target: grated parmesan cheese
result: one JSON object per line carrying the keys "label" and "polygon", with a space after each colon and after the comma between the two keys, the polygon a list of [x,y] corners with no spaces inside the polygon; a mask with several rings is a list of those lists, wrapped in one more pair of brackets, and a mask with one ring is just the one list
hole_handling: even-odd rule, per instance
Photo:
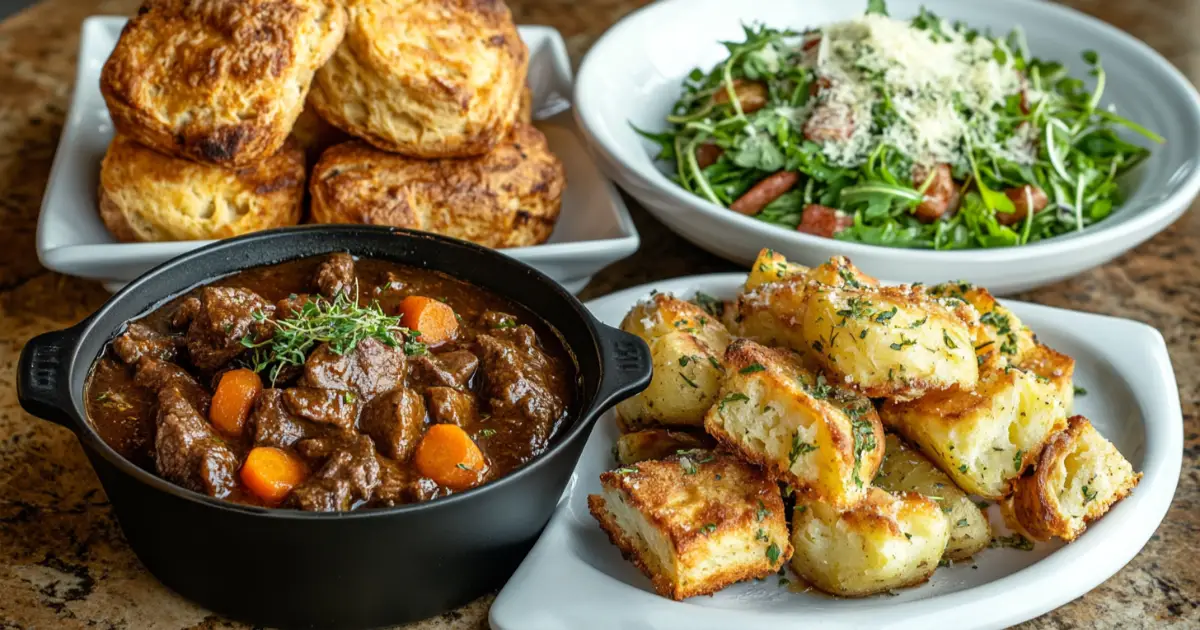
{"label": "grated parmesan cheese", "polygon": [[[1012,55],[1003,47],[982,36],[969,41],[943,21],[935,39],[934,33],[879,14],[871,14],[825,27],[815,56],[806,57],[815,71],[829,86],[820,93],[820,115],[834,115],[854,125],[849,137],[825,141],[821,147],[829,160],[840,167],[858,167],[883,143],[921,164],[946,163],[963,169],[967,164],[966,142],[1022,164],[1033,162],[1032,145],[1024,136],[998,143],[994,140],[998,119],[994,109],[1022,90],[1022,78],[1012,64]],[[887,125],[875,125],[875,111],[888,105],[895,114]],[[1005,62],[996,60],[997,48]]]}

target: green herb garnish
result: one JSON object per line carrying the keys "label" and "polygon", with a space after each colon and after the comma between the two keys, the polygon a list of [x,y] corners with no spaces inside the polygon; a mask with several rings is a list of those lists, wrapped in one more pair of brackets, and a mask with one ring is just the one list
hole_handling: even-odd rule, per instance
{"label": "green herb garnish", "polygon": [[400,347],[409,356],[425,354],[427,350],[425,345],[415,340],[418,334],[400,325],[401,317],[386,315],[377,301],[363,306],[344,292],[340,292],[331,300],[309,300],[285,318],[271,320],[262,311],[254,312],[254,320],[271,328],[271,337],[262,341],[252,335],[241,338],[242,345],[252,350],[247,359],[249,366],[256,372],[265,374],[273,385],[284,368],[291,366],[302,366],[310,352],[320,344],[326,344],[334,354],[343,355],[354,350],[362,340],[373,338],[391,347]]}

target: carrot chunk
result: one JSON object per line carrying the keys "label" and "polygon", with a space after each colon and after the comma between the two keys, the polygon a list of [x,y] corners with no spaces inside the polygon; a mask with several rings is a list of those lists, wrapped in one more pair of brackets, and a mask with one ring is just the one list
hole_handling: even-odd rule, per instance
{"label": "carrot chunk", "polygon": [[486,464],[483,454],[468,434],[456,425],[448,424],[436,424],[428,429],[418,446],[413,460],[419,473],[441,485],[454,490],[465,490],[479,484],[486,469]]}
{"label": "carrot chunk", "polygon": [[458,322],[454,310],[447,304],[427,297],[414,295],[405,297],[399,304],[402,326],[420,332],[419,341],[431,347],[453,340],[458,330]]}
{"label": "carrot chunk", "polygon": [[241,479],[246,488],[269,504],[276,504],[282,501],[294,487],[304,481],[307,476],[307,468],[302,460],[287,451],[274,447],[255,447],[249,452],[240,472]]}
{"label": "carrot chunk", "polygon": [[225,372],[221,377],[211,402],[209,417],[210,421],[219,432],[228,436],[238,436],[242,434],[245,424],[255,400],[263,388],[262,380],[257,373],[249,369],[241,368]]}

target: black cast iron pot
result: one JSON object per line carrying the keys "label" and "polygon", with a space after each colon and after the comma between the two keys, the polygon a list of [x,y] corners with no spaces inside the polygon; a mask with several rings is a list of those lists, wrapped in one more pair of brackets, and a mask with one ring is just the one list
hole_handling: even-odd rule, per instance
{"label": "black cast iron pot", "polygon": [[[66,426],[78,435],[103,485],[129,543],[146,567],[167,586],[219,614],[272,626],[336,628],[374,627],[424,618],[452,609],[502,585],[516,568],[552,514],[597,417],[619,401],[647,387],[651,370],[648,349],[638,338],[597,322],[575,298],[541,273],[502,254],[469,243],[424,233],[356,226],[283,229],[220,242],[179,257],[152,270],[110,299],[99,311],[72,328],[35,337],[23,348],[18,371],[18,398],[27,412]],[[421,504],[330,514],[250,507],[229,503],[178,487],[126,461],[101,440],[86,418],[82,389],[93,362],[123,324],[188,289],[241,269],[339,251],[442,271],[525,305],[557,330],[576,358],[581,384],[575,415],[544,454],[507,476],[467,492]]]}

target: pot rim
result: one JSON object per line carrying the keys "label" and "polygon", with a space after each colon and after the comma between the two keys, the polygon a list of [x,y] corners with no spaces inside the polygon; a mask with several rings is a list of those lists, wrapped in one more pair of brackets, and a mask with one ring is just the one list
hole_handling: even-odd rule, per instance
{"label": "pot rim", "polygon": [[[538,455],[508,474],[467,491],[416,503],[339,512],[317,512],[245,505],[210,496],[182,487],[138,466],[118,453],[100,437],[86,416],[83,391],[70,386],[70,409],[64,408],[70,417],[77,436],[85,446],[101,455],[120,471],[156,489],[208,507],[256,517],[323,521],[407,515],[447,509],[537,473],[574,441],[587,438],[596,417],[606,410],[602,328],[611,328],[599,323],[576,297],[537,269],[494,250],[469,242],[431,233],[392,227],[353,225],[320,225],[291,227],[257,232],[209,244],[167,261],[144,273],[113,296],[94,313],[67,330],[71,335],[70,347],[71,361],[66,375],[71,383],[77,369],[91,370],[99,355],[81,360],[80,351],[84,341],[96,335],[110,336],[114,331],[98,331],[97,322],[127,296],[135,293],[154,278],[167,274],[198,259],[217,255],[223,251],[246,249],[264,240],[297,238],[315,232],[374,237],[387,233],[391,238],[435,241],[442,247],[467,249],[530,272],[537,284],[571,306],[585,327],[594,346],[600,375],[595,389],[582,403],[571,426]],[[224,274],[179,288],[151,303],[141,314],[152,311],[180,294],[230,274]],[[245,268],[282,263],[318,254],[307,254],[286,257]],[[485,288],[531,310],[529,306],[510,297],[503,291]],[[570,348],[579,375],[579,353]],[[560,327],[546,321],[559,334]]]}

